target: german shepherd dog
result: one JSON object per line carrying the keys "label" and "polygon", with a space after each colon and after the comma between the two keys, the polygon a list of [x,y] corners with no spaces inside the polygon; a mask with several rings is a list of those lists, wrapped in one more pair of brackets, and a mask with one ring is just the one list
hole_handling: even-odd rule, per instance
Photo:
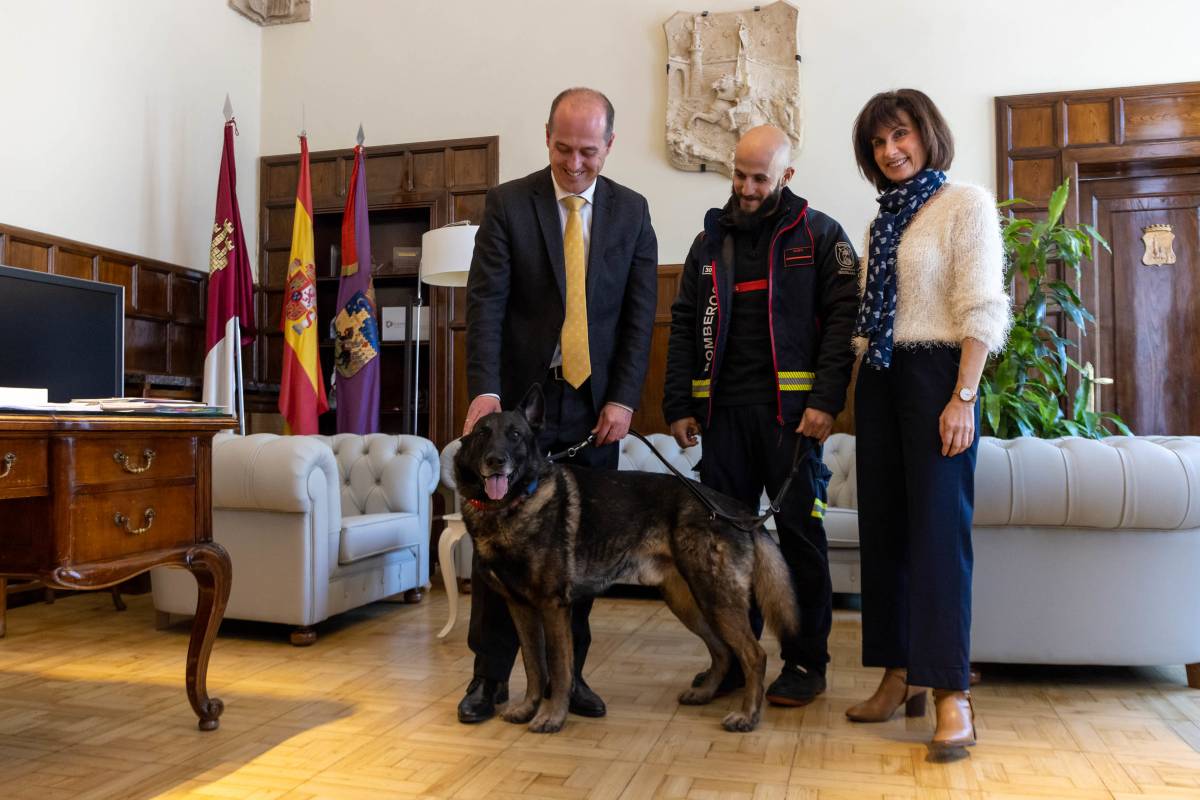
{"label": "german shepherd dog", "polygon": [[[716,517],[674,475],[628,471],[595,470],[553,463],[537,449],[537,434],[543,423],[544,402],[541,387],[535,384],[516,409],[483,417],[463,440],[454,462],[456,486],[464,499],[463,518],[475,548],[481,574],[506,598],[520,641],[527,680],[525,699],[509,705],[502,715],[509,723],[527,723],[534,732],[557,732],[564,724],[574,672],[570,622],[570,603],[581,597],[598,594],[617,582],[658,586],[672,612],[706,644],[712,661],[703,682],[679,695],[681,704],[708,704],[736,657],[747,679],[743,706],[725,717],[722,724],[729,731],[751,731],[761,718],[766,657],[748,622],[752,592],[772,630],[779,636],[793,635],[799,628],[799,612],[790,573],[778,547],[761,526],[747,533]],[[734,500],[701,486],[700,490],[726,514],[747,515],[750,511]]]}

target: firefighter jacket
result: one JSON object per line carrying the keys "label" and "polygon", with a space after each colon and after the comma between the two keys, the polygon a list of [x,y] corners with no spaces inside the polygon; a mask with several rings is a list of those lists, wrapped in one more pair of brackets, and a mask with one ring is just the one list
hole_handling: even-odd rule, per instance
{"label": "firefighter jacket", "polygon": [[[782,213],[775,216],[768,254],[767,286],[770,339],[776,382],[776,412],[779,423],[797,424],[808,406],[836,415],[842,410],[855,356],[850,342],[859,304],[857,284],[859,261],[842,227],[835,220],[809,207],[807,201],[784,188],[780,200]],[[734,286],[733,244],[729,229],[720,222],[729,208],[708,210],[702,232],[696,237],[683,268],[677,296],[673,304],[663,405],[667,423],[691,416],[706,425],[710,418],[714,393],[719,392],[722,355],[727,344]]]}

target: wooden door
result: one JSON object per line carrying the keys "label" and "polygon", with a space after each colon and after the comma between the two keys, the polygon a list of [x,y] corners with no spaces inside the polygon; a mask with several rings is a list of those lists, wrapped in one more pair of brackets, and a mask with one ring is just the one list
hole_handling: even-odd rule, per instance
{"label": "wooden door", "polygon": [[[1092,361],[1101,376],[1114,378],[1112,387],[1102,387],[1097,399],[1099,409],[1119,413],[1137,434],[1200,434],[1200,350],[1195,343],[1195,332],[1200,321],[1200,164],[1157,170],[1157,175],[1081,179],[1080,210],[1084,220],[1092,223],[1110,243],[1112,254],[1101,250],[1094,269],[1085,275],[1081,287],[1086,302],[1099,319],[1096,334],[1081,341],[1084,359]],[[1156,239],[1161,249],[1170,237],[1174,263],[1160,264],[1165,251],[1152,252]],[[1169,230],[1150,226],[1170,226]]]}

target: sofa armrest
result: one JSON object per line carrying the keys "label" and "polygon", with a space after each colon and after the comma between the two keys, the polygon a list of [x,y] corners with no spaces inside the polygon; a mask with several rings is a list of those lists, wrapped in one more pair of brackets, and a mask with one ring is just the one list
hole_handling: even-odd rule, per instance
{"label": "sofa armrest", "polygon": [[336,531],[341,525],[338,470],[331,449],[310,438],[262,433],[249,436],[224,435],[214,438],[212,461],[213,508],[221,509],[310,513],[314,506],[323,502],[330,516],[328,522]]}

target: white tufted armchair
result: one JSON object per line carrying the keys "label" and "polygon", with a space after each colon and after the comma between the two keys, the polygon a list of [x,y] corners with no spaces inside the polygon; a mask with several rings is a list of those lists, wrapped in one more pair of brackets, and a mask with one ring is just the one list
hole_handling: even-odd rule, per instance
{"label": "white tufted armchair", "polygon": [[[420,437],[387,435],[287,436],[260,434],[244,437],[224,433],[215,438],[213,449],[213,538],[230,552],[234,578],[225,617],[292,624],[291,642],[299,646],[314,643],[316,636],[313,625],[338,613],[403,592],[409,602],[420,601],[420,588],[428,583],[431,496],[438,483],[438,453],[433,443]],[[161,622],[169,622],[169,614],[194,615],[197,588],[189,575],[173,570],[152,570],[153,599]]]}

